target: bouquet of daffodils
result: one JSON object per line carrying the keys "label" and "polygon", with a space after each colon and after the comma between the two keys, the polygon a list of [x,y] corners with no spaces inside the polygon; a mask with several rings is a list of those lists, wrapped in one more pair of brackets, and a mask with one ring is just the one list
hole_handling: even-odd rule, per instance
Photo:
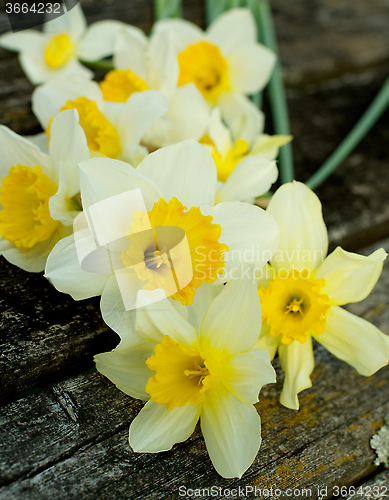
{"label": "bouquet of daffodils", "polygon": [[[280,404],[298,411],[298,393],[311,386],[310,376],[314,367],[312,337],[363,375],[371,375],[389,362],[389,338],[368,322],[348,312],[340,306],[365,299],[380,276],[386,254],[383,248],[366,257],[337,248],[327,257],[328,239],[319,199],[309,187],[296,181],[283,183],[272,195],[269,191],[278,178],[277,155],[293,138],[287,133],[270,136],[264,133],[264,115],[249,97],[263,90],[274,72],[276,53],[258,42],[256,24],[249,8],[230,9],[216,18],[205,31],[183,19],[166,19],[156,22],[149,38],[139,29],[114,20],[87,25],[79,3],[64,15],[46,23],[42,32],[31,30],[0,36],[0,46],[19,52],[20,64],[33,85],[32,106],[44,132],[28,139],[0,126],[0,254],[11,263],[29,272],[43,272],[54,287],[78,300],[101,295],[101,313],[105,322],[121,337],[115,350],[95,356],[96,368],[125,393],[148,402],[130,425],[129,444],[135,452],[161,452],[190,437],[199,419],[213,467],[225,478],[241,477],[253,461],[261,445],[261,421],[255,405],[262,386],[277,381],[271,361],[277,353],[285,375]],[[110,68],[98,84],[91,68]],[[266,210],[254,203],[258,197],[269,202]]]}

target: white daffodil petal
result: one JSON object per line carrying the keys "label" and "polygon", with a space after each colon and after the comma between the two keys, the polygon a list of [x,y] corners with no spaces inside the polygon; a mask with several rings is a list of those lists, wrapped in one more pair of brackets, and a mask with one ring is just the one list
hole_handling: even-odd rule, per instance
{"label": "white daffodil petal", "polygon": [[275,161],[271,161],[259,156],[248,156],[237,165],[222,187],[217,193],[217,202],[228,201],[241,201],[259,196],[267,192],[273,183],[277,180],[278,174],[278,170]]}
{"label": "white daffodil petal", "polygon": [[131,69],[136,75],[144,80],[146,79],[146,63],[145,65],[147,45],[148,41],[142,30],[133,26],[129,26],[119,32],[116,39],[113,61],[114,67],[117,69]]}
{"label": "white daffodil petal", "polygon": [[222,383],[234,396],[244,403],[253,404],[257,402],[260,388],[267,384],[276,382],[276,373],[270,362],[270,356],[268,352],[264,350],[254,350],[244,353],[239,353],[232,356],[222,367]]}
{"label": "white daffodil petal", "polygon": [[187,46],[195,43],[204,38],[204,34],[202,30],[192,23],[182,19],[164,19],[154,24],[153,31],[155,33],[160,33],[165,32],[169,33],[172,37],[176,51],[179,52],[183,51]]}
{"label": "white daffodil petal", "polygon": [[153,401],[149,401],[133,421],[130,427],[129,436],[130,446],[137,452],[157,452],[166,451],[172,448],[175,443],[185,441],[193,432],[199,417],[199,405],[195,406],[188,404],[182,407],[176,407],[172,410],[168,411],[164,405],[162,406]]}
{"label": "white daffodil petal", "polygon": [[26,30],[16,33],[8,32],[0,36],[0,47],[12,51],[19,52],[23,52],[31,54],[38,52],[43,50],[45,43],[45,37],[39,31],[33,30]]}
{"label": "white daffodil petal", "polygon": [[121,29],[125,28],[127,25],[119,21],[109,20],[105,20],[94,23],[88,27],[87,33],[78,46],[78,56],[81,60],[88,61],[96,61],[112,55],[115,47],[116,38]]}
{"label": "white daffodil petal", "polygon": [[59,220],[64,226],[73,226],[74,219],[81,211],[81,206],[79,210],[77,210],[77,206],[72,207],[72,202],[68,196],[68,179],[64,170],[62,160],[58,164],[58,175],[56,176],[58,188],[56,194],[49,199],[49,204],[50,216],[55,220]]}
{"label": "white daffodil petal", "polygon": [[311,337],[303,345],[295,340],[290,345],[286,345],[280,342],[278,350],[282,368],[285,374],[285,378],[280,400],[281,404],[291,409],[298,410],[299,408],[298,393],[312,386],[310,376],[314,368],[314,361]]}
{"label": "white daffodil petal", "polygon": [[74,75],[71,77],[69,76],[56,78],[34,90],[32,96],[32,108],[35,115],[38,119],[43,129],[46,130],[50,121],[60,110],[68,100],[74,100],[78,97],[83,96],[100,104],[102,100],[101,90],[98,84],[81,75]]}
{"label": "white daffodil petal", "polygon": [[215,145],[216,149],[221,155],[223,157],[227,155],[232,146],[232,143],[230,131],[223,123],[221,117],[220,108],[215,107],[211,112],[209,123],[209,128],[208,132],[209,136]]}
{"label": "white daffodil petal", "polygon": [[58,114],[53,120],[51,126],[51,137],[49,145],[50,156],[54,164],[57,165],[62,161],[63,170],[66,176],[67,184],[65,192],[67,196],[72,197],[80,191],[79,170],[77,163],[89,158],[89,150],[84,132],[79,123],[78,115],[76,110],[67,110]]}
{"label": "white daffodil petal", "polygon": [[240,46],[255,43],[257,38],[257,32],[254,18],[249,9],[241,8],[229,10],[218,16],[216,20],[211,24],[207,30],[207,35],[211,42],[220,47],[224,56],[228,56]]}
{"label": "white daffodil petal", "polygon": [[61,292],[70,294],[76,300],[80,300],[91,297],[100,295],[110,274],[104,273],[85,272],[81,267],[74,239],[74,235],[71,235],[58,242],[50,254],[46,264],[45,277]]}
{"label": "white daffodil petal", "polygon": [[294,137],[290,135],[275,135],[271,136],[267,134],[260,134],[256,139],[252,148],[250,152],[251,155],[256,155],[264,157],[270,160],[274,160],[278,156],[279,148],[284,145],[290,142]]}
{"label": "white daffodil petal", "polygon": [[148,83],[150,87],[158,90],[168,97],[170,98],[176,90],[179,72],[178,62],[174,48],[172,38],[170,33],[154,33],[150,38],[147,63]]}
{"label": "white daffodil petal", "polygon": [[248,44],[239,48],[232,53],[229,58],[229,78],[232,89],[247,94],[252,94],[262,90],[270,79],[276,59],[275,54],[266,47],[259,44]]}
{"label": "white daffodil petal", "polygon": [[224,288],[224,285],[218,285],[203,283],[196,292],[194,297],[194,301],[192,305],[184,306],[178,300],[169,299],[179,314],[194,327],[197,332],[200,332],[201,323],[211,303]]}
{"label": "white daffodil petal", "polygon": [[274,217],[279,226],[281,233],[279,248],[271,261],[272,266],[277,270],[294,268],[298,270],[307,269],[313,272],[323,261],[328,251],[328,239],[327,230],[322,215],[321,204],[318,197],[304,184],[295,181],[281,186],[273,196],[268,207],[267,212]]}
{"label": "white daffodil petal", "polygon": [[204,204],[214,204],[215,199],[216,177],[216,168],[213,160],[209,152],[201,145],[194,141],[190,140],[158,150],[144,159],[137,169],[141,173],[156,184],[160,189],[165,200],[175,197],[189,209],[192,206],[200,206]]}
{"label": "white daffodil petal", "polygon": [[349,303],[358,302],[366,298],[370,293],[378,280],[383,267],[383,262],[387,255],[383,248],[379,249],[367,257],[353,253],[347,252],[338,246],[324,261],[320,266],[315,273],[315,278],[325,278],[325,285],[321,292],[329,296],[331,304],[341,305]]}
{"label": "white daffodil petal", "polygon": [[171,119],[172,125],[168,132],[164,145],[174,144],[192,138],[199,141],[205,133],[208,123],[209,108],[201,94],[193,84],[189,84],[176,89],[170,100],[170,108],[166,114]]}
{"label": "white daffodil petal", "polygon": [[279,343],[279,337],[276,337],[270,334],[270,327],[265,323],[263,323],[260,333],[259,338],[255,346],[255,349],[266,350],[269,354],[271,359],[273,359],[277,351]]}
{"label": "white daffodil petal", "polygon": [[73,8],[67,11],[62,15],[50,20],[51,15],[47,15],[45,22],[43,25],[43,33],[54,33],[56,34],[64,32],[68,33],[73,40],[77,40],[86,30],[86,20],[81,7],[78,2]]}
{"label": "white daffodil petal", "polygon": [[222,231],[220,241],[228,245],[229,250],[225,258],[225,267],[223,276],[219,279],[224,280],[232,278],[237,274],[237,268],[243,263],[247,263],[254,264],[257,269],[263,267],[277,249],[280,236],[278,226],[273,217],[263,210],[258,207],[249,204],[238,202],[222,202],[213,207],[202,207],[201,210],[204,215],[213,215],[213,223],[221,225]]}
{"label": "white daffodil petal", "polygon": [[54,77],[56,73],[47,66],[44,61],[43,56],[38,56],[37,54],[21,53],[19,55],[19,62],[25,74],[29,80],[33,85],[37,85],[41,84],[50,79]]}
{"label": "white daffodil petal", "polygon": [[165,299],[143,306],[143,295],[147,296],[149,292],[143,291],[138,292],[138,298],[136,316],[136,329],[143,338],[158,342],[162,342],[163,337],[167,335],[177,342],[189,346],[196,346],[199,340],[199,336],[197,332],[175,309],[169,300]]}
{"label": "white daffodil petal", "polygon": [[30,142],[35,145],[40,149],[42,153],[48,154],[49,150],[48,145],[48,138],[45,132],[40,132],[40,133],[32,135],[24,136],[23,137]]}
{"label": "white daffodil petal", "polygon": [[52,180],[54,173],[50,157],[46,154],[41,152],[38,147],[1,124],[0,126],[0,148],[1,152],[0,163],[0,181],[6,175],[8,175],[10,168],[19,164],[33,168],[33,167],[38,165],[45,174]]}
{"label": "white daffodil petal", "polygon": [[220,475],[226,478],[241,477],[252,463],[259,449],[261,442],[261,424],[259,415],[254,407],[240,401],[231,394],[222,386],[220,385],[207,391],[201,414],[201,427],[210,457],[215,468]]}
{"label": "white daffodil petal", "polygon": [[[143,200],[147,210],[151,210],[154,202],[161,198],[161,193],[155,184],[146,178],[129,164],[124,162],[107,158],[94,158],[80,163],[79,165],[81,172],[81,188],[83,208],[86,210],[92,205],[109,198],[138,189],[141,189]],[[123,214],[122,214],[126,221],[130,214]],[[125,236],[128,227],[122,236]]]}
{"label": "white daffodil petal", "polygon": [[96,365],[96,369],[113,382],[119,389],[133,397],[144,400],[148,400],[150,396],[145,389],[147,383],[153,372],[146,366],[146,360],[154,354],[155,343],[145,340],[138,336],[131,345],[126,348],[117,348],[112,351],[99,354],[94,357]]}
{"label": "white daffodil petal", "polygon": [[[256,286],[252,281],[252,269],[248,269],[251,273],[246,277],[230,281],[213,301],[210,306],[202,322],[201,327],[202,349],[207,353],[212,351],[225,352],[232,354],[246,351],[252,348],[258,340],[261,323],[261,313],[259,297]],[[243,271],[243,267],[239,271]]]}
{"label": "white daffodil petal", "polygon": [[221,112],[222,117],[231,131],[234,139],[242,139],[251,144],[262,130],[264,127],[264,113],[256,107],[246,96],[231,92],[225,92],[220,97],[218,102]]}
{"label": "white daffodil petal", "polygon": [[1,255],[10,263],[28,272],[43,272],[49,254],[59,239],[62,237],[68,236],[69,232],[68,228],[63,228],[60,232],[53,235],[48,239],[38,244],[31,248],[18,248],[12,243],[0,251]]}
{"label": "white daffodil petal", "polygon": [[361,374],[365,376],[370,376],[382,367],[389,363],[389,336],[385,335],[377,328],[369,322],[337,306],[332,306],[327,315],[327,323],[325,333],[314,337],[335,356],[351,365]]}
{"label": "white daffodil petal", "polygon": [[125,104],[116,125],[116,128],[119,135],[122,149],[120,157],[126,161],[132,162],[144,134],[154,123],[160,117],[169,109],[169,102],[167,98],[159,92],[152,90],[133,93]]}

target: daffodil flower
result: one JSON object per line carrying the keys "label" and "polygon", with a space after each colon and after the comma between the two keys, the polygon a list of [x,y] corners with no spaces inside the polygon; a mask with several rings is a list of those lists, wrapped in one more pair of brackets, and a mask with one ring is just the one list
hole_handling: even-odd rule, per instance
{"label": "daffodil flower", "polygon": [[[241,121],[235,122],[236,113],[227,116],[230,128],[226,127],[222,122],[219,108],[214,108],[211,113],[210,123],[207,133],[200,141],[211,153],[217,167],[218,182],[217,201],[242,201],[253,202],[254,198],[267,192],[278,176],[278,172],[275,160],[278,153],[278,148],[291,140],[291,136],[271,136],[259,133],[263,126],[262,114],[259,110],[255,112],[252,108],[258,109],[253,105],[246,103],[241,96],[237,96],[236,101],[237,114],[240,110]],[[246,105],[248,113],[242,113]]]}
{"label": "daffodil flower", "polygon": [[57,76],[80,74],[89,78],[93,78],[93,72],[81,64],[78,59],[86,61],[96,61],[112,54],[117,33],[126,25],[120,22],[107,20],[95,23],[88,27],[79,2],[69,11],[61,16],[44,23],[42,32],[35,30],[25,30],[19,33],[6,33],[0,37],[0,46],[6,49],[18,52],[20,63],[26,75],[32,84],[37,85]]}
{"label": "daffodil flower", "polygon": [[49,154],[42,153],[37,146],[16,134],[4,126],[0,126],[0,147],[1,151],[0,164],[0,253],[10,262],[29,272],[39,272],[44,270],[47,257],[57,242],[72,233],[74,217],[81,211],[79,196],[79,171],[76,163],[90,158],[84,133],[78,123],[77,113],[73,111],[66,111],[57,115],[52,124],[52,137],[49,148]]}
{"label": "daffodil flower", "polygon": [[100,354],[95,357],[97,369],[115,383],[118,388],[133,397],[148,401],[139,414],[131,424],[129,434],[130,446],[137,452],[157,452],[169,450],[177,442],[185,441],[193,432],[199,417],[207,449],[214,466],[220,475],[227,478],[242,476],[257,455],[261,442],[261,427],[260,418],[253,404],[257,402],[260,389],[263,385],[275,382],[275,373],[270,363],[270,357],[267,352],[253,348],[258,338],[258,327],[261,323],[261,311],[255,284],[243,278],[229,282],[215,298],[214,287],[205,285],[199,291],[186,321],[167,299],[158,302],[158,306],[142,306],[144,294],[153,294],[158,292],[139,292],[135,330],[130,338],[124,333],[121,343],[114,351]]}
{"label": "daffodil flower", "polygon": [[68,109],[76,109],[80,118],[80,124],[84,130],[89,148],[93,155],[115,158],[137,165],[142,158],[148,154],[147,149],[139,144],[145,132],[169,109],[169,102],[165,96],[154,90],[131,94],[126,103],[118,107],[116,103],[104,101],[99,85],[78,75],[73,77],[56,78],[35,89],[32,96],[32,104],[33,110],[46,134],[50,136],[50,122],[61,111]]}
{"label": "daffodil flower", "polygon": [[367,297],[378,280],[387,254],[382,248],[367,256],[346,252],[338,246],[327,258],[328,242],[327,231],[323,220],[320,201],[314,193],[303,184],[295,182],[281,186],[274,195],[267,210],[279,224],[281,233],[279,248],[270,260],[270,265],[265,268],[261,277],[257,274],[262,311],[263,325],[258,346],[267,349],[272,357],[278,351],[285,378],[281,399],[282,405],[294,409],[299,409],[298,393],[311,386],[310,375],[314,367],[312,336],[333,354],[353,367],[362,375],[369,376],[389,362],[389,337],[367,321],[352,314],[339,306],[360,301]]}
{"label": "daffodil flower", "polygon": [[[272,217],[260,208],[240,202],[225,202],[215,205],[216,181],[216,168],[211,156],[205,148],[195,141],[186,141],[161,149],[146,157],[136,169],[124,163],[104,158],[94,158],[79,164],[81,171],[81,198],[86,219],[79,237],[76,241],[73,235],[63,240],[55,247],[48,260],[45,274],[59,291],[71,294],[77,300],[102,294],[101,309],[105,321],[115,330],[119,328],[124,318],[135,307],[137,291],[161,289],[174,300],[186,305],[191,304],[198,289],[204,283],[222,283],[237,277],[237,267],[243,263],[249,263],[260,269],[270,257],[278,244],[279,230]],[[93,232],[102,247],[109,242],[107,264],[91,273],[81,267],[77,250],[84,243],[86,249]],[[160,242],[158,232],[161,227],[173,228],[177,242],[171,245]],[[132,213],[129,207],[135,199],[136,190],[140,190],[144,208]]]}
{"label": "daffodil flower", "polygon": [[179,19],[161,20],[154,25],[154,33],[168,32],[174,44],[179,66],[178,86],[193,82],[206,99],[210,106],[219,105],[223,115],[228,112],[231,99],[236,95],[248,95],[253,94],[264,88],[271,75],[275,61],[275,56],[273,52],[257,42],[256,23],[249,9],[232,9],[219,16],[209,27],[205,32],[192,23]]}
{"label": "daffodil flower", "polygon": [[169,99],[170,105],[169,109],[153,126],[144,136],[143,141],[151,150],[192,138],[196,140],[200,139],[204,133],[208,122],[209,108],[202,95],[192,82],[188,84],[177,88],[178,72],[178,65],[169,35],[165,33],[152,35],[149,40],[140,29],[133,27],[128,27],[119,32],[116,42],[113,59],[115,69],[107,73],[104,79],[100,84],[103,96],[106,101],[118,103],[125,103],[131,94],[151,89],[159,91]]}

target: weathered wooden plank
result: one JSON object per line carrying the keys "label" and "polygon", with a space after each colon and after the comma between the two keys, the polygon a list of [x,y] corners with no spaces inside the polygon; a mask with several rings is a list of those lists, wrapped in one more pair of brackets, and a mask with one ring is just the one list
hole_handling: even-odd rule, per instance
{"label": "weathered wooden plank", "polygon": [[[112,384],[97,373],[93,372],[56,384],[52,388],[4,406],[1,411],[1,478],[0,499],[27,497],[32,499],[59,498],[124,498],[180,498],[180,486],[193,489],[214,486],[225,488],[256,487],[262,491],[277,487],[280,491],[278,498],[290,498],[288,488],[311,490],[313,499],[318,497],[317,486],[327,487],[327,494],[322,498],[331,498],[334,486],[349,486],[377,469],[373,462],[376,455],[369,445],[370,438],[384,422],[384,417],[389,411],[388,389],[389,385],[389,366],[366,379],[346,364],[336,359],[320,346],[315,346],[316,367],[313,376],[313,387],[303,392],[300,399],[301,409],[297,412],[281,407],[278,400],[283,378],[276,360],[278,383],[264,388],[260,402],[257,406],[262,418],[263,445],[253,465],[241,480],[223,480],[213,471],[198,427],[188,442],[175,446],[172,451],[159,454],[135,454],[130,450],[127,439],[128,425],[142,405],[121,393]],[[385,330],[388,326],[389,298],[382,288],[377,287],[369,298],[361,303],[365,316]],[[389,276],[389,265],[385,265],[383,288]],[[374,315],[378,305],[382,314]],[[246,498],[256,498],[252,491]],[[205,494],[196,498],[210,498]],[[300,498],[295,492],[293,498]]]}
{"label": "weathered wooden plank", "polygon": [[57,292],[42,274],[28,273],[16,268],[0,257],[0,371],[1,375],[0,402],[9,399],[14,393],[30,389],[36,386],[48,385],[67,376],[78,373],[92,366],[92,356],[102,350],[113,348],[118,343],[119,337],[107,327],[101,318],[98,299],[76,302],[69,296]]}
{"label": "weathered wooden plank", "polygon": [[357,485],[355,488],[355,495],[353,489],[349,490],[350,495],[346,497],[342,497],[342,500],[364,500],[369,499],[384,500],[389,497],[389,470],[385,470],[371,479],[367,481]]}

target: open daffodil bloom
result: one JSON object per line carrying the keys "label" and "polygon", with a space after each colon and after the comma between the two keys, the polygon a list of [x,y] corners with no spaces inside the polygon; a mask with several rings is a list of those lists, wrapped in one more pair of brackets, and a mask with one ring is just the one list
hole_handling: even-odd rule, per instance
{"label": "open daffodil bloom", "polygon": [[61,113],[52,121],[52,139],[48,154],[43,153],[33,144],[4,127],[0,127],[0,145],[2,153],[0,164],[0,253],[12,263],[30,272],[38,272],[44,269],[47,257],[57,242],[72,233],[73,227],[73,219],[82,209],[76,198],[80,189],[77,162],[90,158],[84,134],[78,122],[77,114],[74,110]]}
{"label": "open daffodil bloom", "polygon": [[281,230],[280,246],[264,269],[258,285],[264,323],[257,346],[268,349],[272,357],[278,351],[285,378],[281,399],[282,404],[293,409],[299,409],[298,393],[311,386],[310,375],[314,367],[312,336],[336,356],[347,362],[363,375],[369,376],[389,362],[389,337],[367,321],[348,312],[339,306],[362,300],[369,295],[380,275],[386,254],[382,248],[367,257],[344,251],[339,247],[327,257],[328,240],[327,231],[323,220],[320,201],[314,193],[302,183],[294,182],[280,187],[269,204],[268,211],[277,221]]}
{"label": "open daffodil bloom", "polygon": [[249,279],[237,279],[222,287],[202,286],[191,309],[188,322],[168,300],[158,302],[158,307],[142,305],[151,301],[144,295],[158,292],[139,292],[135,330],[120,329],[122,341],[114,351],[96,355],[96,368],[115,383],[120,389],[134,397],[149,400],[130,426],[130,444],[136,452],[156,452],[169,450],[174,443],[186,440],[192,434],[199,418],[209,455],[217,471],[224,477],[240,477],[253,461],[260,446],[260,418],[253,404],[258,401],[258,394],[262,386],[275,381],[275,373],[270,364],[270,357],[267,352],[253,348],[258,336],[258,326],[261,321],[260,305],[255,285]]}
{"label": "open daffodil bloom", "polygon": [[[257,207],[239,202],[226,202],[215,204],[217,179],[215,166],[211,156],[206,149],[195,141],[186,141],[157,151],[146,157],[135,169],[125,163],[105,158],[94,158],[80,164],[81,176],[81,193],[84,211],[87,216],[83,230],[61,242],[51,254],[45,274],[59,290],[70,294],[77,299],[102,294],[101,308],[104,319],[114,331],[121,327],[122,319],[136,307],[136,297],[139,290],[163,290],[166,296],[185,306],[192,304],[198,289],[205,283],[219,284],[234,278],[234,271],[242,262],[262,267],[272,254],[278,243],[278,229],[271,216]],[[107,265],[90,272],[80,264],[77,248],[93,240],[94,232],[100,246],[107,248]],[[132,204],[139,194],[140,203],[134,209]],[[253,235],[252,227],[258,228]]]}

